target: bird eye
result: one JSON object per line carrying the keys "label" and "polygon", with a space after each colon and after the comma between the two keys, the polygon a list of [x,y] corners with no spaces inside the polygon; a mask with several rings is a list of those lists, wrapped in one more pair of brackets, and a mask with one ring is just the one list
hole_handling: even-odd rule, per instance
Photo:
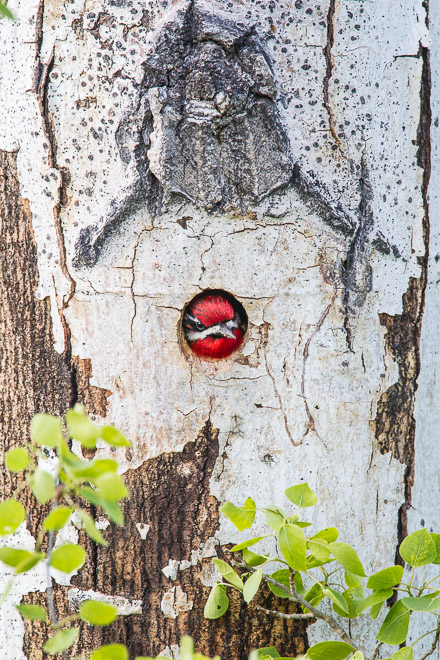
{"label": "bird eye", "polygon": [[204,329],[204,325],[198,320],[196,320],[196,324],[195,322],[196,328],[197,330],[202,331]]}

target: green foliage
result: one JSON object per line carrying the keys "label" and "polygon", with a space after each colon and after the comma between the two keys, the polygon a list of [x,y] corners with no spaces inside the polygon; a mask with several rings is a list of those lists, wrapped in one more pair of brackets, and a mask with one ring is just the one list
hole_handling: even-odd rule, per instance
{"label": "green foliage", "polygon": [[28,467],[30,460],[29,453],[25,448],[21,447],[16,447],[18,448],[13,448],[7,451],[5,455],[5,464],[7,469],[12,472],[20,472],[24,470]]}
{"label": "green foliage", "polygon": [[26,517],[26,512],[22,504],[17,501],[13,498],[0,502],[0,536],[5,536],[14,533],[25,519]]}
{"label": "green foliage", "polygon": [[[24,479],[19,488],[28,487],[41,505],[51,504],[51,510],[44,518],[36,543],[34,551],[9,546],[0,548],[0,561],[7,566],[16,574],[29,571],[41,561],[45,562],[47,576],[50,583],[52,568],[68,573],[80,570],[88,558],[82,545],[60,542],[56,535],[67,527],[74,513],[88,536],[94,541],[102,545],[109,545],[101,531],[97,529],[94,519],[83,507],[83,501],[99,506],[117,524],[123,524],[124,520],[119,502],[128,496],[128,491],[117,471],[118,463],[110,459],[83,459],[71,451],[70,444],[73,439],[86,448],[94,448],[99,438],[111,446],[123,447],[130,446],[129,441],[116,429],[110,426],[100,427],[90,421],[81,405],[66,413],[65,424],[61,418],[42,413],[35,415],[31,423],[31,442],[25,447],[14,447],[5,454],[5,466],[13,473],[24,472]],[[111,604],[99,601],[87,601],[81,604],[79,612],[59,622],[54,616],[49,617],[45,608],[40,605],[22,604],[16,608],[25,619],[46,621],[51,635],[42,647],[48,655],[65,654],[78,639],[80,629],[71,623],[81,619],[92,625],[104,626],[113,622],[118,615],[118,609]],[[11,498],[0,503],[0,536],[12,535],[26,519],[26,511],[17,499]],[[110,645],[96,650],[91,657],[103,660],[128,659],[128,650],[122,645]],[[56,612],[51,590],[47,589],[48,612]],[[41,457],[50,463],[49,471],[38,466]]]}
{"label": "green foliage", "polygon": [[118,614],[117,608],[110,604],[105,602],[91,600],[87,600],[81,606],[79,612],[80,617],[84,620],[93,625],[106,626],[113,622],[116,618]]}
{"label": "green foliage", "polygon": [[[232,566],[224,560],[214,559],[222,579],[212,589],[205,607],[205,617],[212,619],[220,618],[229,608],[227,589],[232,588],[242,592],[245,603],[250,603],[266,585],[280,599],[288,599],[298,604],[302,610],[294,616],[321,619],[343,640],[319,642],[308,650],[304,660],[366,660],[366,656],[359,643],[353,640],[334,616],[328,614],[328,605],[332,607],[334,613],[346,619],[354,619],[368,612],[371,619],[375,620],[384,604],[392,597],[397,597],[377,633],[378,644],[399,646],[407,642],[411,612],[422,612],[435,618],[432,635],[440,630],[440,574],[428,582],[423,571],[417,581],[415,575],[416,568],[440,563],[440,535],[421,529],[408,536],[400,545],[400,555],[413,570],[409,584],[403,581],[403,567],[399,565],[387,567],[367,577],[362,562],[354,548],[339,539],[338,529],[327,527],[310,535],[305,532],[311,523],[300,519],[301,510],[314,506],[318,501],[315,494],[306,483],[286,489],[285,495],[298,509],[289,513],[274,504],[260,510],[249,497],[241,508],[228,501],[221,509],[240,532],[253,526],[257,510],[264,513],[270,533],[250,538],[235,545],[231,550],[236,556]],[[407,647],[396,650],[391,660],[414,660],[413,647],[423,636],[414,641]],[[253,548],[271,537],[275,540],[280,554],[259,553]],[[280,655],[275,649],[258,649],[251,654],[250,660],[269,660]],[[270,612],[275,616],[286,617],[285,612],[276,608]],[[320,609],[322,600],[329,604]],[[373,657],[379,659],[381,654],[376,653]]]}
{"label": "green foliage", "polygon": [[17,609],[21,615],[21,616],[30,620],[40,620],[46,623],[47,617],[47,613],[44,607],[38,605],[34,605],[30,604],[28,605],[25,604],[17,606]]}
{"label": "green foliage", "polygon": [[[241,592],[245,603],[251,603],[267,585],[276,597],[293,601],[301,608],[294,617],[321,618],[342,641],[325,641],[311,646],[303,660],[366,660],[365,652],[343,629],[339,620],[328,614],[328,608],[344,619],[354,619],[368,612],[372,621],[377,618],[381,609],[391,597],[396,597],[377,634],[377,642],[398,647],[407,642],[411,613],[418,612],[434,618],[435,626],[428,634],[435,635],[440,629],[440,596],[439,575],[429,581],[425,580],[425,566],[440,564],[440,535],[421,529],[408,536],[400,545],[400,555],[412,570],[409,584],[403,581],[403,567],[398,565],[385,568],[367,577],[362,562],[354,548],[339,539],[338,529],[330,526],[309,534],[310,522],[299,519],[303,511],[317,504],[317,497],[306,482],[289,488],[285,491],[289,507],[295,504],[296,510],[287,512],[274,504],[259,510],[251,497],[241,506],[228,502],[220,509],[239,531],[250,529],[254,524],[258,510],[264,514],[270,533],[243,540],[231,549],[238,559],[232,565],[222,559],[213,559],[222,579],[212,588],[204,609],[205,617],[212,620],[222,617],[229,608],[228,588]],[[82,545],[63,543],[58,535],[74,520],[95,543],[109,545],[89,512],[83,508],[85,502],[101,509],[115,524],[124,525],[124,515],[119,503],[130,495],[119,474],[117,462],[111,459],[82,459],[70,449],[72,440],[87,449],[94,449],[99,440],[112,447],[126,447],[131,445],[119,430],[109,426],[99,427],[86,416],[81,405],[66,413],[66,420],[50,415],[38,413],[31,422],[31,442],[25,447],[15,447],[6,452],[5,465],[13,473],[25,473],[18,490],[28,487],[41,505],[51,504],[51,509],[44,519],[33,550],[9,546],[0,547],[0,561],[9,568],[11,575],[27,572],[43,561],[50,582],[52,568],[68,573],[80,570],[88,558]],[[110,603],[91,600],[82,603],[78,612],[60,621],[56,620],[52,589],[47,589],[50,618],[42,605],[21,604],[16,608],[24,619],[46,621],[51,634],[42,647],[48,655],[65,654],[77,641],[80,629],[74,623],[80,620],[96,626],[108,626],[118,617],[118,609]],[[0,503],[0,536],[13,535],[26,519],[26,512],[19,500],[13,497]],[[108,644],[93,651],[89,660],[129,660],[128,649],[122,644]],[[180,655],[182,660],[210,660],[195,652],[191,637],[181,639]],[[294,660],[280,657],[276,649],[271,647],[253,651],[249,660]],[[414,660],[414,646],[420,638],[403,648],[397,648],[391,660]],[[279,548],[279,554],[253,550],[268,537],[277,542],[270,546]],[[50,462],[48,470],[38,466],[42,458]],[[271,614],[286,615],[276,609]],[[154,660],[139,657],[134,660]],[[322,600],[326,606],[319,610]]]}
{"label": "green foliage", "polygon": [[241,531],[250,528],[255,520],[256,508],[255,504],[251,498],[247,498],[243,507],[236,507],[233,503],[228,502],[221,507],[220,511],[229,518],[234,525]]}
{"label": "green foliage", "polygon": [[101,647],[92,653],[90,660],[128,660],[129,656],[126,647],[120,644],[109,644]]}
{"label": "green foliage", "polygon": [[72,627],[59,631],[46,641],[43,646],[43,650],[48,654],[58,654],[70,648],[77,638],[79,634],[79,629]]}
{"label": "green foliage", "polygon": [[14,16],[4,3],[0,2],[0,16],[4,16],[10,19],[14,20]]}
{"label": "green foliage", "polygon": [[313,646],[307,651],[307,655],[310,660],[343,660],[349,656],[354,650],[352,646],[343,642],[329,641],[331,642],[325,642],[319,643]]}

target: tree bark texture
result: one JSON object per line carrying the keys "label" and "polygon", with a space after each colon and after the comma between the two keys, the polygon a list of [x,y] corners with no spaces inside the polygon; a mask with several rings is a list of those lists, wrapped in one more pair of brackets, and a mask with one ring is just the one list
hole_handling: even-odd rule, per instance
{"label": "tree bark texture", "polygon": [[[319,0],[230,2],[114,0],[10,0],[16,22],[0,19],[2,124],[0,128],[1,239],[0,280],[0,434],[3,451],[25,438],[30,419],[37,410],[59,414],[79,400],[95,418],[116,424],[133,440],[133,448],[116,450],[132,495],[125,505],[126,528],[106,527],[109,548],[97,548],[86,541],[90,559],[81,574],[57,585],[55,593],[59,614],[69,614],[85,592],[121,597],[124,613],[113,626],[97,630],[84,626],[74,653],[85,654],[102,643],[120,640],[135,655],[176,654],[180,636],[191,633],[201,651],[236,660],[257,646],[276,646],[282,655],[295,655],[328,635],[321,624],[277,620],[232,596],[229,614],[214,623],[203,619],[203,607],[216,575],[210,560],[227,552],[226,544],[244,539],[218,511],[224,500],[240,504],[250,495],[261,505],[283,503],[284,488],[305,480],[316,490],[320,502],[312,522],[340,527],[343,539],[357,547],[369,572],[399,560],[397,546],[408,532],[423,526],[440,530],[437,432],[438,212],[434,202],[438,184],[438,46],[430,41],[440,25],[439,10],[420,0],[390,3]],[[249,326],[243,347],[229,358],[215,363],[196,359],[185,342],[180,325],[184,306],[204,289],[223,289],[236,297],[247,311]],[[23,624],[13,605],[44,600],[45,578],[38,568],[17,579],[0,617],[0,645],[9,660],[40,659],[45,630],[41,623]],[[367,617],[350,627],[368,648],[375,642]],[[33,514],[18,539],[31,548],[39,519]],[[3,497],[12,492],[18,481],[2,471]],[[279,601],[266,593],[258,602],[269,608]],[[66,538],[79,539],[77,529],[70,525]]]}

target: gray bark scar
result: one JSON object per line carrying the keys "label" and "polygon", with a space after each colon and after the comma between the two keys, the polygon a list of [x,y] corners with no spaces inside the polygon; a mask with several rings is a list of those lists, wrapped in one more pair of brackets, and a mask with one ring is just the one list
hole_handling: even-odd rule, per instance
{"label": "gray bark scar", "polygon": [[267,196],[283,194],[287,188],[294,189],[299,198],[337,232],[353,236],[358,221],[349,215],[312,174],[303,172],[292,157],[289,141],[278,115],[275,80],[271,61],[254,26],[234,20],[218,12],[214,13],[201,2],[184,2],[168,15],[150,36],[142,83],[137,84],[138,100],[135,109],[123,117],[115,133],[121,160],[136,167],[139,179],[123,199],[115,199],[108,214],[97,223],[81,230],[76,246],[75,267],[92,266],[97,260],[102,247],[109,234],[141,206],[157,216],[173,198],[184,197],[198,207],[212,213],[230,212],[244,214],[253,209]]}

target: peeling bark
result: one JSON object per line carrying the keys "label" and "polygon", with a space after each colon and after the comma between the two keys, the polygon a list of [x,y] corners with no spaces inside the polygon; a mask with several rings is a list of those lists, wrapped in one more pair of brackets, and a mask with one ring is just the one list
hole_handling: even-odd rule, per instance
{"label": "peeling bark", "polygon": [[[418,56],[422,59],[423,64],[420,93],[420,119],[417,134],[418,149],[417,160],[419,167],[423,169],[422,193],[424,210],[423,225],[423,239],[426,253],[418,259],[421,270],[421,278],[410,278],[408,289],[402,300],[403,313],[395,316],[380,313],[380,322],[387,330],[386,345],[389,352],[398,365],[399,375],[397,382],[382,394],[377,406],[377,413],[373,426],[378,448],[381,453],[390,453],[406,466],[404,480],[405,500],[399,511],[398,526],[398,546],[409,532],[407,514],[411,506],[415,461],[414,445],[416,428],[414,410],[417,382],[420,372],[420,341],[428,275],[430,225],[428,192],[431,169],[431,139],[430,134],[432,118],[431,107],[431,76],[429,50],[421,45]],[[396,562],[403,564],[401,557],[396,549]]]}

